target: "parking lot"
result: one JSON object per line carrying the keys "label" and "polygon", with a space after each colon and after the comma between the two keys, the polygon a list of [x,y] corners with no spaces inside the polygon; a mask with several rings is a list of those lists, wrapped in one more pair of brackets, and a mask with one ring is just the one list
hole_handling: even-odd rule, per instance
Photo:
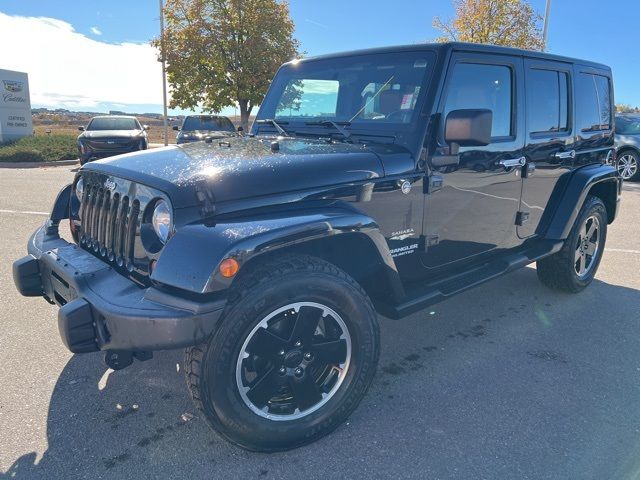
{"label": "parking lot", "polygon": [[72,355],[59,341],[55,308],[41,299],[20,297],[12,284],[11,262],[24,255],[29,234],[44,221],[58,190],[72,179],[71,167],[31,169],[0,169],[0,397],[0,477],[31,478],[348,478],[575,479],[639,478],[640,464],[640,184],[625,184],[620,216],[609,230],[605,254],[594,284],[580,295],[552,293],[539,283],[533,268],[523,269],[400,321],[381,319],[382,351],[378,373],[368,395],[347,423],[317,443],[289,452],[269,455],[249,453],[225,442],[211,431],[190,402],[179,366],[183,352],[160,352],[150,361],[108,375],[100,354]]}

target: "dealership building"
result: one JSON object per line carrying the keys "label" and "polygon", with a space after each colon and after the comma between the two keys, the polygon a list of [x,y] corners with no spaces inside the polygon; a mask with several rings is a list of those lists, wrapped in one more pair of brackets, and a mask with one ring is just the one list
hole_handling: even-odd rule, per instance
{"label": "dealership building", "polygon": [[0,69],[0,143],[18,139],[33,133],[28,77],[27,73],[5,70]]}

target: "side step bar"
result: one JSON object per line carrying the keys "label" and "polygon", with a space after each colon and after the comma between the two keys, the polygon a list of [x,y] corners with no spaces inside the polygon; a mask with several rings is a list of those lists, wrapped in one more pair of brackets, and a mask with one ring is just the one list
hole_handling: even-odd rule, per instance
{"label": "side step bar", "polygon": [[537,242],[528,248],[512,254],[495,259],[473,269],[434,281],[414,288],[401,303],[395,305],[380,303],[376,305],[378,311],[383,315],[389,318],[396,319],[402,318],[471,288],[532,263],[539,259],[557,252],[562,248],[563,242],[546,240]]}

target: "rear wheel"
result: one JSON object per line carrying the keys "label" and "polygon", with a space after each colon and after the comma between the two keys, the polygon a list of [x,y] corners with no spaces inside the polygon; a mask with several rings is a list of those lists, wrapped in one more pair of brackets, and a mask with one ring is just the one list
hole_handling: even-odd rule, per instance
{"label": "rear wheel", "polygon": [[340,425],[356,407],[364,395],[374,376],[379,350],[379,335],[376,314],[367,296],[353,279],[335,266],[316,258],[307,256],[287,256],[267,262],[240,281],[217,330],[207,343],[187,350],[185,367],[188,385],[195,402],[213,428],[230,441],[250,450],[265,451],[287,450],[314,441]]}
{"label": "rear wheel", "polygon": [[594,196],[588,196],[562,249],[557,253],[537,262],[537,271],[538,277],[542,283],[551,288],[569,292],[579,292],[592,282],[602,257],[606,239],[607,221],[606,209],[601,199]]}
{"label": "rear wheel", "polygon": [[616,166],[618,173],[623,180],[640,180],[640,171],[639,166],[640,156],[635,151],[628,150],[621,153],[617,159]]}

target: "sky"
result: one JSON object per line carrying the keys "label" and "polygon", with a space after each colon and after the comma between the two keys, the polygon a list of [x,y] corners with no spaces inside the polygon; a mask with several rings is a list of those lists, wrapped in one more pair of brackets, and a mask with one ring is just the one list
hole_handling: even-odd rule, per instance
{"label": "sky", "polygon": [[[158,0],[67,0],[63,2],[36,0],[0,0],[0,68],[29,72],[32,107],[62,108],[103,112],[114,110],[138,113],[162,111],[161,69],[154,50],[148,43],[159,31]],[[395,0],[389,3],[366,0],[289,0],[291,15],[296,27],[295,34],[306,56],[378,46],[416,43],[434,40],[441,33],[432,28],[432,17],[450,18],[454,12],[449,0]],[[601,62],[613,67],[616,102],[640,106],[640,52],[635,41],[640,11],[638,0],[614,0],[607,2],[592,0],[556,0],[552,2],[549,25],[548,52]],[[534,8],[543,13],[546,0],[529,0]],[[234,114],[234,108],[227,108],[222,114]],[[185,113],[175,109],[170,114]]]}

